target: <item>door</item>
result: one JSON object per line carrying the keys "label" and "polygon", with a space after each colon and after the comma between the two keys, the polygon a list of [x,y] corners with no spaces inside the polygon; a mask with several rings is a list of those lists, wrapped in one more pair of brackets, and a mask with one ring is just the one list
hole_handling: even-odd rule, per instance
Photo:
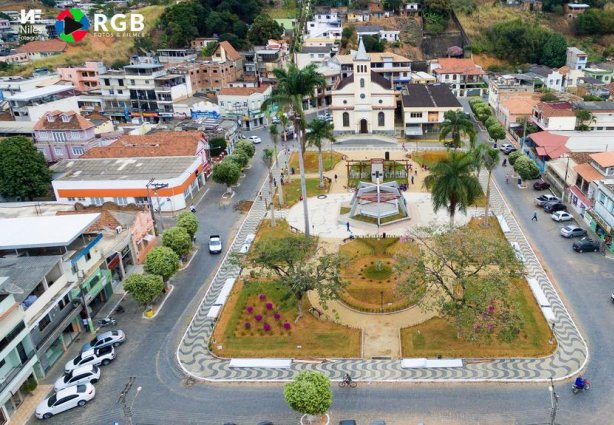
{"label": "door", "polygon": [[362,119],[360,122],[360,133],[363,134],[369,133],[368,132],[368,126],[367,121],[366,119]]}
{"label": "door", "polygon": [[28,361],[28,357],[24,348],[21,342],[16,346],[16,347],[20,360],[22,364],[26,363]]}
{"label": "door", "polygon": [[59,400],[54,404],[52,412],[54,415],[68,410],[77,406],[78,400],[77,401],[78,396],[77,394],[73,394],[63,398]]}

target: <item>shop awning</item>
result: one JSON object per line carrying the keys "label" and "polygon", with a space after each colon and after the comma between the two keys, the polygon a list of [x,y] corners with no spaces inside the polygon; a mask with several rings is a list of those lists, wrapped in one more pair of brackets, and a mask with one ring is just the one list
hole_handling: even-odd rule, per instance
{"label": "shop awning", "polygon": [[421,126],[406,126],[405,129],[405,135],[408,136],[421,136],[423,135],[423,131]]}

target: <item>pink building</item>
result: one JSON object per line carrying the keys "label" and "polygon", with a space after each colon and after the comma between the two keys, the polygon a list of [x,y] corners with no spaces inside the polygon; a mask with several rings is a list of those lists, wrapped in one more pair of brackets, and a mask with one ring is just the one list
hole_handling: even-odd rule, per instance
{"label": "pink building", "polygon": [[102,62],[85,62],[84,66],[79,67],[61,68],[56,68],[62,80],[72,83],[76,90],[84,92],[99,89],[100,87],[99,74],[106,72],[106,68]]}
{"label": "pink building", "polygon": [[154,224],[149,208],[147,207],[145,211],[141,211],[136,214],[133,224],[130,228],[132,248],[132,251],[135,255],[138,264],[144,264],[146,254],[157,244],[157,239],[155,235]]}
{"label": "pink building", "polygon": [[99,139],[96,139],[96,126],[86,118],[73,111],[62,112],[57,110],[45,113],[37,122],[34,127],[34,137],[35,145],[39,151],[43,154],[48,162],[56,162],[63,159],[71,159],[78,158],[91,148],[100,145]]}

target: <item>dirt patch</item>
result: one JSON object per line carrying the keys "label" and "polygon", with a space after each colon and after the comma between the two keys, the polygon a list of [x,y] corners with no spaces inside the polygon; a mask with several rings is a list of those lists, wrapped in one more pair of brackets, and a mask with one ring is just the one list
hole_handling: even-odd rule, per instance
{"label": "dirt patch", "polygon": [[253,201],[247,200],[241,200],[234,204],[234,210],[243,213],[247,213],[251,208],[253,204]]}

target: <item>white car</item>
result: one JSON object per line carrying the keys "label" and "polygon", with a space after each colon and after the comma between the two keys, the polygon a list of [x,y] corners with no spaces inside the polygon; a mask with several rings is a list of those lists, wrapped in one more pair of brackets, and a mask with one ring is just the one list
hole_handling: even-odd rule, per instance
{"label": "white car", "polygon": [[551,218],[555,221],[560,222],[573,220],[573,216],[567,212],[565,211],[557,211],[552,214],[551,213]]}
{"label": "white car", "polygon": [[208,247],[209,245],[209,252],[212,254],[217,254],[222,252],[222,244],[221,239],[219,235],[210,235],[209,242]]}
{"label": "white car", "polygon": [[91,365],[109,365],[114,359],[116,355],[113,345],[102,348],[87,350],[65,364],[65,373],[69,373],[80,366]]}
{"label": "white car", "polygon": [[125,333],[121,330],[114,330],[99,334],[88,343],[84,344],[82,347],[82,352],[95,348],[100,348],[112,345],[113,347],[117,347],[124,342],[125,342],[126,338]]}
{"label": "white car", "polygon": [[87,383],[95,384],[100,378],[100,369],[94,365],[85,365],[87,366],[82,366],[75,369],[69,373],[57,379],[54,385],[54,390],[56,392],[75,385]]}
{"label": "white car", "polygon": [[241,255],[242,254],[246,254],[248,252],[251,245],[251,244],[255,238],[255,234],[251,234],[251,233],[247,235],[243,245],[242,246],[240,250]]}
{"label": "white car", "polygon": [[260,137],[256,136],[250,136],[248,139],[254,144],[260,144],[262,141]]}
{"label": "white car", "polygon": [[48,419],[55,415],[78,406],[81,407],[91,400],[95,397],[95,389],[93,385],[89,383],[83,383],[85,384],[74,385],[59,391],[47,399],[43,400],[37,407],[35,411],[35,416],[39,419]]}
{"label": "white car", "polygon": [[544,194],[537,197],[534,201],[535,205],[540,206],[544,206],[546,203],[555,201],[559,201],[561,200],[557,197],[551,194]]}

